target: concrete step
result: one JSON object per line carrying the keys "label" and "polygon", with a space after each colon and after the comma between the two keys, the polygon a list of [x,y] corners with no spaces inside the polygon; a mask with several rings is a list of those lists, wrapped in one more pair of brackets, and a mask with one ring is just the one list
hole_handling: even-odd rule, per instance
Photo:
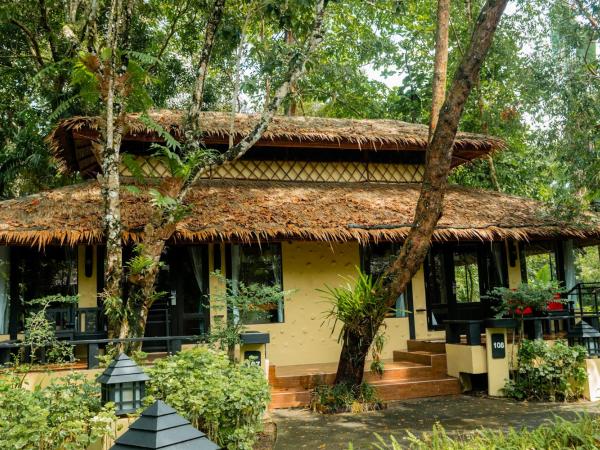
{"label": "concrete step", "polygon": [[300,407],[305,407],[310,404],[311,394],[310,390],[271,390],[271,402],[268,409],[276,409]]}
{"label": "concrete step", "polygon": [[407,351],[427,351],[440,354],[442,353],[446,353],[445,342],[441,340],[439,341],[410,340],[409,340],[407,342]]}
{"label": "concrete step", "polygon": [[426,351],[393,351],[393,359],[398,362],[405,361],[431,366],[434,373],[445,375],[447,370],[446,358],[446,354],[434,353]]}
{"label": "concrete step", "polygon": [[418,380],[403,382],[376,382],[372,383],[382,401],[386,401],[403,400],[407,399],[461,394],[461,387],[458,379],[449,377],[426,380]]}
{"label": "concrete step", "polygon": [[[431,366],[407,362],[390,362],[384,363],[384,371],[383,375],[376,374],[366,369],[364,379],[366,382],[399,380],[424,379],[432,375],[432,370]],[[309,389],[322,384],[333,384],[335,377],[335,372],[330,373],[312,374],[284,376],[276,376],[270,380],[273,388],[279,389],[296,388]]]}
{"label": "concrete step", "polygon": [[[433,376],[426,379],[402,381],[395,380],[389,381],[375,381],[371,383],[375,388],[379,397],[383,401],[395,401],[416,398],[421,398],[448,395],[455,395],[461,393],[461,387],[459,382],[456,378],[448,377],[442,378]],[[277,389],[273,388],[271,393],[272,401],[271,399],[270,409],[275,409],[299,407],[305,407],[310,404],[311,394],[311,390],[285,389]]]}

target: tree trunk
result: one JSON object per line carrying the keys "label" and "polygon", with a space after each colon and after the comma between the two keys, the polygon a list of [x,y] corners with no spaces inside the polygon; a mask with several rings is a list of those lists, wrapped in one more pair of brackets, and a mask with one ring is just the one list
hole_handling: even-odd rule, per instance
{"label": "tree trunk", "polygon": [[494,34],[508,0],[487,0],[480,14],[468,49],[457,70],[447,98],[441,111],[438,123],[426,155],[426,168],[412,226],[402,248],[399,256],[385,273],[392,276],[393,280],[387,290],[387,301],[391,308],[395,300],[406,288],[408,284],[423,262],[429,249],[430,241],[438,221],[443,211],[443,203],[447,180],[451,166],[453,146],[459,122],[469,95],[477,79],[481,67],[491,45]]}
{"label": "tree trunk", "polygon": [[[412,226],[397,259],[387,269],[383,276],[392,281],[385,285],[385,296],[389,308],[393,307],[398,296],[404,292],[408,284],[423,262],[429,249],[431,238],[443,210],[443,202],[447,179],[450,171],[453,145],[459,122],[466,102],[479,73],[482,64],[491,45],[493,36],[508,0],[487,0],[480,14],[468,48],[455,74],[450,91],[442,109],[426,155],[426,168]],[[355,338],[345,339],[338,367],[337,381],[354,379],[354,383],[362,378],[355,364],[362,362],[364,371],[364,363],[374,336],[381,325],[380,323],[373,323],[370,340],[362,338],[365,345],[357,345]]]}
{"label": "tree trunk", "polygon": [[101,130],[104,140],[101,155],[102,174],[99,178],[104,206],[104,222],[107,254],[105,278],[106,279],[104,297],[110,299],[112,306],[122,310],[109,315],[109,335],[122,337],[127,334],[129,329],[128,316],[124,312],[123,291],[122,228],[120,204],[120,149],[124,128],[124,120],[126,108],[126,89],[124,81],[126,64],[119,55],[118,51],[122,36],[127,36],[127,31],[133,11],[133,0],[127,0],[126,6],[123,0],[112,0],[107,31],[107,47],[110,51],[107,60],[101,62],[99,72],[106,86],[103,96],[105,101],[105,128]]}
{"label": "tree trunk", "polygon": [[448,42],[450,11],[450,0],[438,0],[436,42],[433,80],[432,85],[432,100],[429,131],[429,140],[430,142],[437,125],[439,114],[445,99],[447,76],[448,50]]}
{"label": "tree trunk", "polygon": [[365,323],[363,329],[358,333],[354,330],[344,328],[343,333],[343,341],[334,384],[347,384],[353,386],[358,386],[362,383],[365,369],[365,363],[369,350],[378,331],[384,319],[374,318],[375,323]]}
{"label": "tree trunk", "polygon": [[[105,121],[104,140],[101,158],[102,174],[100,179],[104,204],[104,221],[107,255],[105,277],[105,297],[122,300],[122,226],[120,212],[120,178],[119,174],[121,134],[117,121],[119,114],[116,110],[115,93],[115,84],[117,62],[115,61],[118,44],[118,24],[123,4],[118,0],[112,0],[108,27],[107,44],[111,52],[108,61],[104,62],[105,66],[102,74],[106,81],[105,106]],[[111,320],[109,334],[119,335],[118,328],[122,325]]]}

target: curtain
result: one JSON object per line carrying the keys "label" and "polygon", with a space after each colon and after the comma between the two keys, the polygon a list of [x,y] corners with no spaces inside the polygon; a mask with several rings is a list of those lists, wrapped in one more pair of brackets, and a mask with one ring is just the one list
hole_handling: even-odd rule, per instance
{"label": "curtain", "polygon": [[[236,244],[231,246],[231,285],[233,294],[237,294],[239,282],[240,274],[240,259],[241,257],[240,246]],[[233,310],[233,319],[236,324],[239,320],[239,316],[240,316],[238,308],[234,307]]]}
{"label": "curtain", "polygon": [[[271,261],[275,284],[280,288],[282,288],[281,273],[281,256],[273,253]],[[284,323],[284,313],[283,302],[281,298],[278,300],[277,311],[277,323]]]}
{"label": "curtain", "polygon": [[[188,250],[192,263],[192,267],[195,281],[199,291],[202,296],[205,291],[204,287],[203,272],[203,261],[201,248],[197,246],[189,246]],[[202,303],[201,299],[198,299],[198,311],[196,312],[201,312],[202,307]]]}
{"label": "curtain", "polygon": [[565,287],[567,291],[573,288],[577,283],[577,279],[575,263],[575,255],[573,241],[571,238],[563,243],[564,262],[565,280]]}
{"label": "curtain", "polygon": [[8,334],[9,318],[9,278],[10,270],[9,248],[4,246],[0,246],[0,334]]}
{"label": "curtain", "polygon": [[408,317],[407,314],[407,309],[405,299],[405,293],[401,293],[396,300],[395,309],[396,307],[395,316],[398,318],[404,318]]}

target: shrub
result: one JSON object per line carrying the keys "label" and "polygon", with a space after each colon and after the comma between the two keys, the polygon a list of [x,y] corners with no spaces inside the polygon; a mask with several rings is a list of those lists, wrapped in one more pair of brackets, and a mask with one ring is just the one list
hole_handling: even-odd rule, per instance
{"label": "shrub", "polygon": [[532,430],[524,429],[516,430],[511,428],[506,432],[487,429],[478,430],[469,435],[461,435],[450,438],[443,427],[438,424],[433,427],[432,433],[423,434],[420,438],[408,432],[408,443],[400,444],[393,436],[387,441],[379,436],[373,446],[378,450],[398,450],[406,448],[417,450],[473,450],[496,449],[569,449],[590,450],[598,448],[598,438],[600,431],[600,419],[588,416],[581,416],[571,422],[556,416],[552,421]]}
{"label": "shrub", "polygon": [[169,404],[218,444],[229,449],[251,450],[257,434],[262,429],[262,418],[270,398],[269,386],[262,368],[248,363],[234,364],[230,362],[226,353],[216,350],[199,347],[157,361],[149,373],[151,379],[148,385],[148,394]]}
{"label": "shrub", "polygon": [[587,378],[587,374],[585,366],[586,350],[580,346],[569,347],[565,341],[558,341],[551,345],[542,340],[524,340],[519,347],[516,370],[513,379],[508,381],[504,389],[505,394],[510,397],[521,400],[533,400],[568,401],[580,398],[583,394],[584,384]]}
{"label": "shrub", "polygon": [[7,372],[0,375],[0,449],[70,450],[82,450],[103,437],[111,434],[115,417],[112,409],[102,407],[100,402],[99,387],[85,380],[84,376],[73,374],[54,381],[46,388],[37,387],[33,390],[24,389],[21,385],[22,380],[13,374]]}
{"label": "shrub", "polygon": [[331,385],[322,385],[318,386],[313,390],[311,400],[311,410],[323,413],[330,413],[351,412],[355,413],[381,409],[383,408],[383,404],[378,397],[374,387],[367,383],[363,383],[357,387],[346,383]]}

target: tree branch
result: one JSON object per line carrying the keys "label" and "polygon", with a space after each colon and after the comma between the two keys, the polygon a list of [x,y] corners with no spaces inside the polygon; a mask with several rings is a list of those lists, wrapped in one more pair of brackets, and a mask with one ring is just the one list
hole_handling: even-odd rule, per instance
{"label": "tree branch", "polygon": [[185,1],[184,6],[180,9],[178,11],[165,38],[161,47],[157,55],[156,56],[157,62],[153,63],[148,70],[149,74],[154,71],[158,65],[158,60],[161,59],[177,29],[177,25],[179,21],[184,14],[188,9],[189,5],[189,1]]}
{"label": "tree branch", "polygon": [[191,139],[199,139],[200,127],[199,118],[203,103],[205,83],[207,75],[210,58],[216,37],[216,33],[222,18],[225,2],[225,0],[215,0],[212,15],[207,24],[204,42],[200,57],[198,72],[194,88],[192,103],[188,112],[187,125],[191,128],[192,134]]}
{"label": "tree branch", "polygon": [[218,157],[216,161],[210,166],[199,167],[197,171],[191,176],[186,181],[178,196],[178,200],[183,201],[192,185],[205,173],[212,167],[221,165],[238,159],[243,155],[259,140],[266,130],[273,117],[290,91],[290,86],[295,85],[306,71],[306,62],[323,40],[322,30],[324,18],[324,13],[329,0],[317,0],[315,19],[313,27],[305,48],[300,57],[291,59],[289,63],[290,64],[285,81],[279,87],[269,104],[263,111],[260,118],[254,127],[253,130],[235,145],[231,147]]}
{"label": "tree branch", "polygon": [[20,28],[26,36],[29,42],[30,50],[34,58],[37,62],[40,67],[44,67],[45,63],[41,54],[40,50],[39,45],[32,32],[22,23],[16,19],[12,18],[9,22]]}
{"label": "tree branch", "polygon": [[52,59],[55,63],[60,61],[60,56],[58,53],[56,46],[55,37],[49,24],[48,18],[48,14],[46,5],[45,0],[38,0],[38,3],[40,15],[40,23],[42,28],[45,32],[47,36],[50,48]]}
{"label": "tree branch", "polygon": [[448,41],[450,14],[450,0],[438,0],[437,17],[436,44],[434,66],[434,73],[432,87],[432,102],[429,129],[429,139],[430,141],[437,125],[440,110],[444,102],[446,90],[448,55]]}
{"label": "tree branch", "polygon": [[600,32],[600,25],[598,21],[594,17],[591,12],[589,12],[581,0],[573,0],[576,6],[580,13],[584,15],[587,19],[592,27],[598,32]]}

